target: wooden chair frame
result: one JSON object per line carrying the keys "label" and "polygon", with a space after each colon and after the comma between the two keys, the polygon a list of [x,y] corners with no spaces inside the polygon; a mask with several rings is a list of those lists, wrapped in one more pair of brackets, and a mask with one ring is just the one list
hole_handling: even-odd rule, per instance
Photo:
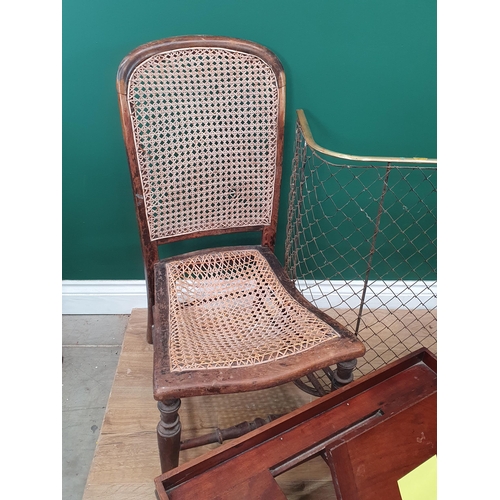
{"label": "wooden chair frame", "polygon": [[[232,38],[205,36],[184,36],[155,41],[139,47],[133,51],[122,61],[117,74],[117,86],[122,127],[130,171],[145,270],[148,306],[147,341],[154,344],[155,355],[154,370],[154,396],[158,401],[161,417],[158,429],[158,438],[163,472],[177,466],[180,446],[180,424],[178,416],[180,398],[213,393],[220,394],[258,390],[294,380],[313,371],[334,363],[338,364],[339,381],[346,383],[352,380],[353,360],[365,354],[364,346],[344,327],[306,301],[288,278],[273,253],[275,244],[282,168],[285,108],[285,74],[280,61],[270,50],[252,42]],[[128,97],[128,83],[135,69],[143,62],[156,55],[176,50],[201,47],[225,49],[258,57],[267,63],[276,77],[278,98],[277,133],[275,160],[274,191],[270,221],[266,224],[205,230],[154,239],[151,238],[132,119],[131,108]],[[165,362],[166,353],[162,339],[168,337],[168,303],[164,302],[163,289],[159,284],[164,280],[165,266],[169,259],[160,260],[158,246],[173,242],[198,237],[248,231],[261,231],[261,245],[247,248],[256,248],[264,257],[283,286],[294,300],[337,331],[339,337],[335,341],[280,360],[252,366],[239,367],[216,370],[177,372],[170,371]]]}

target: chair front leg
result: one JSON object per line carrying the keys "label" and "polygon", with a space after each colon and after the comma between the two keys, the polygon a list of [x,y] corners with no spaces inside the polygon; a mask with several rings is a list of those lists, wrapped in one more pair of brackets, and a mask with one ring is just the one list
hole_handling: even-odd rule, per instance
{"label": "chair front leg", "polygon": [[181,425],[178,413],[181,403],[181,399],[171,399],[163,402],[159,401],[157,406],[160,412],[161,419],[157,427],[157,434],[161,468],[162,474],[178,466],[179,460]]}
{"label": "chair front leg", "polygon": [[337,368],[334,372],[333,379],[334,377],[334,382],[337,388],[342,387],[353,381],[353,371],[357,364],[357,359],[356,359],[346,361],[337,363]]}

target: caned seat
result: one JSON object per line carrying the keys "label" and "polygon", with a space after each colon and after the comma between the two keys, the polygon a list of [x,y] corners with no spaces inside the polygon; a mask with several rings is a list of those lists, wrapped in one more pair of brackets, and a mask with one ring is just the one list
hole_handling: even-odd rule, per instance
{"label": "caned seat", "polygon": [[[249,390],[259,383],[259,388],[275,385],[277,377],[287,381],[305,375],[301,358],[307,358],[308,372],[328,365],[334,359],[341,361],[338,357],[342,351],[348,360],[359,351],[359,343],[352,338],[351,333],[324,313],[316,309],[302,297],[284,274],[277,259],[267,247],[251,246],[201,251],[159,262],[156,267],[155,338],[159,339],[155,360],[155,396],[159,399],[192,396],[209,392],[228,393]],[[213,388],[212,376],[217,378],[218,384]]]}
{"label": "caned seat", "polygon": [[[271,51],[252,42],[221,37],[192,36],[166,39],[141,46],[126,57],[119,68],[117,82],[123,131],[129,163],[144,261],[148,296],[148,341],[154,344],[154,392],[161,414],[158,437],[163,472],[177,465],[180,445],[180,424],[177,412],[182,397],[251,391],[289,382],[326,366],[348,362],[364,354],[364,347],[346,328],[306,301],[286,275],[274,253],[281,176],[285,99],[285,79],[282,65]],[[249,231],[261,233],[261,245],[218,247],[160,259],[157,246],[185,239]],[[348,383],[354,364],[343,368],[341,380]]]}
{"label": "caned seat", "polygon": [[168,328],[168,360],[172,372],[180,371],[240,367],[273,361],[308,349],[338,336],[334,328],[320,319],[291,296],[277,278],[265,257],[256,249],[243,248],[208,252],[164,263],[165,279],[169,299]]}

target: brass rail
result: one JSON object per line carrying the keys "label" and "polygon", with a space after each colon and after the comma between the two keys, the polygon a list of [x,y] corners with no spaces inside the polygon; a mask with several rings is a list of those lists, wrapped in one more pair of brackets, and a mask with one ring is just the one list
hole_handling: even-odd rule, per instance
{"label": "brass rail", "polygon": [[298,121],[302,130],[303,135],[306,142],[310,148],[320,153],[333,157],[352,161],[367,162],[401,163],[422,164],[436,164],[438,159],[420,158],[390,157],[370,156],[360,156],[344,154],[327,149],[317,144],[313,137],[303,110],[299,109],[297,112]]}

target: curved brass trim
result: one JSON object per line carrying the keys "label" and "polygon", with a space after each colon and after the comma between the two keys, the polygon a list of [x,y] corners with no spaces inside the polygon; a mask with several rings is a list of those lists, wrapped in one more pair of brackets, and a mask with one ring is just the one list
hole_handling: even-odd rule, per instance
{"label": "curved brass trim", "polygon": [[310,148],[320,153],[333,157],[352,161],[369,162],[403,163],[420,164],[436,164],[438,159],[420,158],[390,157],[368,156],[360,156],[344,154],[327,149],[317,144],[313,137],[303,110],[298,108],[297,113],[298,121],[302,131],[305,140]]}

